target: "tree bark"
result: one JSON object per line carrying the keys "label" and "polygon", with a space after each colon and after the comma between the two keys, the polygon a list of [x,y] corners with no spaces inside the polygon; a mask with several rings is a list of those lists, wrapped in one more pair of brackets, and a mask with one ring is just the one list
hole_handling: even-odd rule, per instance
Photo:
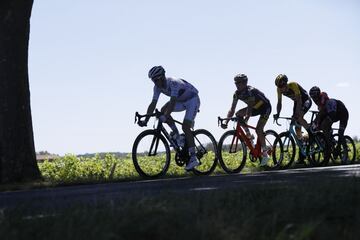
{"label": "tree bark", "polygon": [[33,0],[1,0],[0,3],[0,183],[4,183],[19,182],[40,179],[41,175],[37,164],[34,144],[32,122],[30,103],[30,95],[28,73],[28,50],[30,27],[30,19],[33,2]]}

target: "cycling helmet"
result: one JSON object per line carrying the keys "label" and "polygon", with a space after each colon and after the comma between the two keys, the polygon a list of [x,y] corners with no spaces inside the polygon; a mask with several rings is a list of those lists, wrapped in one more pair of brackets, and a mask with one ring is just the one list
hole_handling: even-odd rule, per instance
{"label": "cycling helmet", "polygon": [[319,87],[315,86],[314,86],[310,89],[309,93],[311,97],[311,98],[315,99],[319,99],[321,91]]}
{"label": "cycling helmet", "polygon": [[248,80],[247,76],[244,74],[237,74],[234,78],[234,82],[237,83],[247,84]]}
{"label": "cycling helmet", "polygon": [[275,85],[278,87],[281,87],[285,85],[286,83],[287,85],[288,80],[287,76],[284,74],[280,74],[276,77],[275,81]]}
{"label": "cycling helmet", "polygon": [[154,79],[165,76],[165,69],[161,66],[155,66],[153,67],[149,70],[148,77],[152,79]]}

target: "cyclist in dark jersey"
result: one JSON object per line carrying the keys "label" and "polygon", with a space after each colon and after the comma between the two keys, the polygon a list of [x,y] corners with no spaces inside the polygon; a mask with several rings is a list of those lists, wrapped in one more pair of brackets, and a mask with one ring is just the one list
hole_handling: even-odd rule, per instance
{"label": "cyclist in dark jersey", "polygon": [[[319,113],[315,121],[315,127],[320,129],[324,132],[326,139],[331,139],[331,132],[332,124],[339,121],[339,129],[338,133],[340,142],[344,142],[344,133],[347,126],[349,115],[348,111],[343,102],[339,100],[335,99],[329,98],[326,92],[321,92],[320,88],[314,85],[309,92],[311,97],[315,103],[318,107]],[[343,161],[347,159],[342,159]]]}
{"label": "cyclist in dark jersey", "polygon": [[[271,112],[271,106],[270,102],[261,91],[248,85],[247,86],[248,79],[245,74],[239,74],[234,77],[235,84],[237,88],[233,96],[233,100],[229,111],[226,117],[230,118],[234,115],[236,107],[238,100],[240,100],[247,104],[247,107],[243,108],[236,112],[236,117],[243,120],[247,122],[250,117],[260,115],[256,128],[256,132],[262,145],[263,155],[261,162],[261,166],[265,166],[269,158],[266,151],[266,148],[264,132],[264,127],[268,119]],[[249,138],[251,137],[249,129],[245,128],[246,133]],[[220,126],[225,129],[227,127],[228,121]]]}

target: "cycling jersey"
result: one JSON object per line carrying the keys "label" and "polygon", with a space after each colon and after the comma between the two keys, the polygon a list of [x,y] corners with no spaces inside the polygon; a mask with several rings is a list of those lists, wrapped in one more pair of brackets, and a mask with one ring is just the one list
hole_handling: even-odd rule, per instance
{"label": "cycling jersey", "polygon": [[336,122],[340,120],[340,128],[346,128],[348,119],[348,111],[343,103],[339,100],[333,99],[328,99],[322,108],[320,108],[320,110],[319,115],[317,120],[320,125],[324,119],[328,117],[329,118],[330,118],[332,122]]}
{"label": "cycling jersey", "polygon": [[270,102],[261,91],[255,88],[248,85],[243,91],[236,90],[233,96],[233,106],[235,106],[238,100],[241,100],[254,109],[259,109],[264,107],[266,108],[270,107],[271,109],[271,105]]}
{"label": "cycling jersey", "polygon": [[313,98],[314,101],[318,107],[319,111],[320,110],[325,107],[326,102],[330,99],[329,98],[326,92],[321,92],[318,98]]}
{"label": "cycling jersey", "polygon": [[309,98],[309,97],[307,93],[298,83],[294,82],[291,82],[287,84],[288,88],[286,92],[281,92],[280,88],[277,88],[278,99],[281,100],[283,94],[284,95],[288,97],[294,101],[296,101],[296,97],[299,96],[301,97],[303,103],[304,102]]}
{"label": "cycling jersey", "polygon": [[169,77],[165,79],[165,88],[161,88],[155,85],[153,91],[153,101],[157,101],[160,95],[160,93],[162,93],[170,97],[176,97],[178,102],[184,102],[192,98],[197,95],[198,95],[198,90],[192,85],[186,81],[182,79],[177,79]]}

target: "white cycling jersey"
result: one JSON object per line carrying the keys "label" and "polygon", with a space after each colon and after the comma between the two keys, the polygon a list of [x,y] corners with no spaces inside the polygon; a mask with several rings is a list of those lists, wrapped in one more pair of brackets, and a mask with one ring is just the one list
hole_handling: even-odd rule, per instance
{"label": "white cycling jersey", "polygon": [[197,95],[198,95],[198,90],[192,85],[186,81],[182,79],[167,77],[165,81],[165,88],[160,88],[155,85],[153,91],[153,100],[157,101],[159,99],[160,93],[162,93],[170,97],[176,97],[178,102],[184,102],[189,100]]}

